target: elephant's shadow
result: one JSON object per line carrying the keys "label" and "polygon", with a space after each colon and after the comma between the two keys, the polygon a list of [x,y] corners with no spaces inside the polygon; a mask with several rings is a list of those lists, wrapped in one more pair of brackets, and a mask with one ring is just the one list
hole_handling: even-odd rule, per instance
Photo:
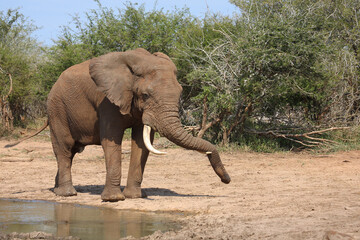
{"label": "elephant's shadow", "polygon": [[[145,188],[143,189],[142,189],[146,194],[148,198],[152,196],[164,196],[185,197],[218,197],[220,196],[210,195],[204,195],[184,194],[180,194],[172,190],[164,188]],[[93,195],[101,195],[102,192],[104,188],[104,185],[76,185],[78,186],[74,186],[77,192],[82,193],[89,193]],[[122,185],[121,189],[124,190],[124,188]]]}

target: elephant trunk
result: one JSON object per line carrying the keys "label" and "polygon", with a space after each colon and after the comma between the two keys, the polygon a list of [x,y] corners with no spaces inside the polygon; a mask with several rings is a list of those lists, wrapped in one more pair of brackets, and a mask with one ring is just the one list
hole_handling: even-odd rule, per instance
{"label": "elephant trunk", "polygon": [[216,149],[216,147],[207,141],[197,137],[195,137],[188,133],[183,127],[181,123],[177,112],[170,113],[166,117],[162,118],[162,122],[158,128],[159,133],[177,145],[187,149],[194,150],[201,152],[206,153],[210,162],[212,167],[217,175],[221,178],[221,181],[227,184],[231,181],[230,177],[224,167],[222,163],[218,152]]}

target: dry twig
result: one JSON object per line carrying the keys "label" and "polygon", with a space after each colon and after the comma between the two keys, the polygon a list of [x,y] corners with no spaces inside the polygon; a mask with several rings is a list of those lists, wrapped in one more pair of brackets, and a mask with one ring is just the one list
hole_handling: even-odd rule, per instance
{"label": "dry twig", "polygon": [[277,138],[283,138],[290,141],[295,142],[305,147],[315,147],[327,145],[332,144],[337,144],[337,142],[332,140],[327,139],[318,137],[315,136],[317,135],[321,135],[324,133],[337,130],[343,130],[351,128],[349,127],[332,127],[325,129],[319,130],[303,133],[296,134],[286,133],[282,133],[278,130],[261,131],[251,130],[245,130],[245,132],[251,133],[259,135],[270,136]]}
{"label": "dry twig", "polygon": [[8,99],[13,89],[13,82],[11,74],[6,72],[0,67],[0,72],[4,74],[8,75],[9,79],[9,84],[10,84],[8,93],[0,98],[0,112],[2,120],[2,124],[9,130],[12,130],[13,128],[13,117],[12,112],[10,108],[9,100]]}

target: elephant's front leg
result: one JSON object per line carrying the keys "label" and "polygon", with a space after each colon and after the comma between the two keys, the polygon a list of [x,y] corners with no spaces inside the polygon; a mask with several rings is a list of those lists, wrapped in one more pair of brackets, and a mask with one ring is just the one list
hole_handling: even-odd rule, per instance
{"label": "elephant's front leg", "polygon": [[120,187],[121,179],[121,142],[117,144],[114,140],[110,140],[105,138],[106,139],[102,139],[101,143],[103,147],[105,155],[106,167],[106,178],[105,187],[101,195],[102,201],[117,201],[126,199],[121,191]]}
{"label": "elephant's front leg", "polygon": [[[124,195],[128,198],[137,198],[146,197],[145,192],[141,190],[141,184],[143,179],[143,175],[145,166],[149,153],[149,152],[145,146],[143,140],[143,125],[140,126],[132,127],[131,156],[126,188],[124,190]],[[151,143],[154,137],[154,133],[152,130],[151,135]]]}

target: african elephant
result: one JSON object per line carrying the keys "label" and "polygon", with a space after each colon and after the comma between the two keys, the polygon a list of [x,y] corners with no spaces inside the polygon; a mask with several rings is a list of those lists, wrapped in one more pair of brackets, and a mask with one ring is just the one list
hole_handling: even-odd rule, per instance
{"label": "african elephant", "polygon": [[[105,154],[106,168],[106,182],[101,197],[104,201],[116,201],[131,198],[143,197],[141,187],[145,165],[150,151],[156,154],[164,154],[151,146],[156,131],[181,147],[206,153],[214,170],[224,183],[230,183],[230,178],[223,165],[215,146],[202,139],[194,137],[184,130],[179,119],[179,100],[182,89],[176,78],[176,67],[167,55],[159,52],[152,54],[143,49],[137,49],[124,52],[113,52],[84,62],[73,66],[63,72],[50,91],[47,102],[48,121],[53,149],[56,156],[58,167],[54,191],[57,195],[64,196],[77,195],[72,183],[71,168],[74,155],[83,150],[86,145],[102,145]],[[120,188],[121,174],[121,152],[122,138],[126,128],[132,128],[131,141],[131,155],[127,185],[122,193]]]}

